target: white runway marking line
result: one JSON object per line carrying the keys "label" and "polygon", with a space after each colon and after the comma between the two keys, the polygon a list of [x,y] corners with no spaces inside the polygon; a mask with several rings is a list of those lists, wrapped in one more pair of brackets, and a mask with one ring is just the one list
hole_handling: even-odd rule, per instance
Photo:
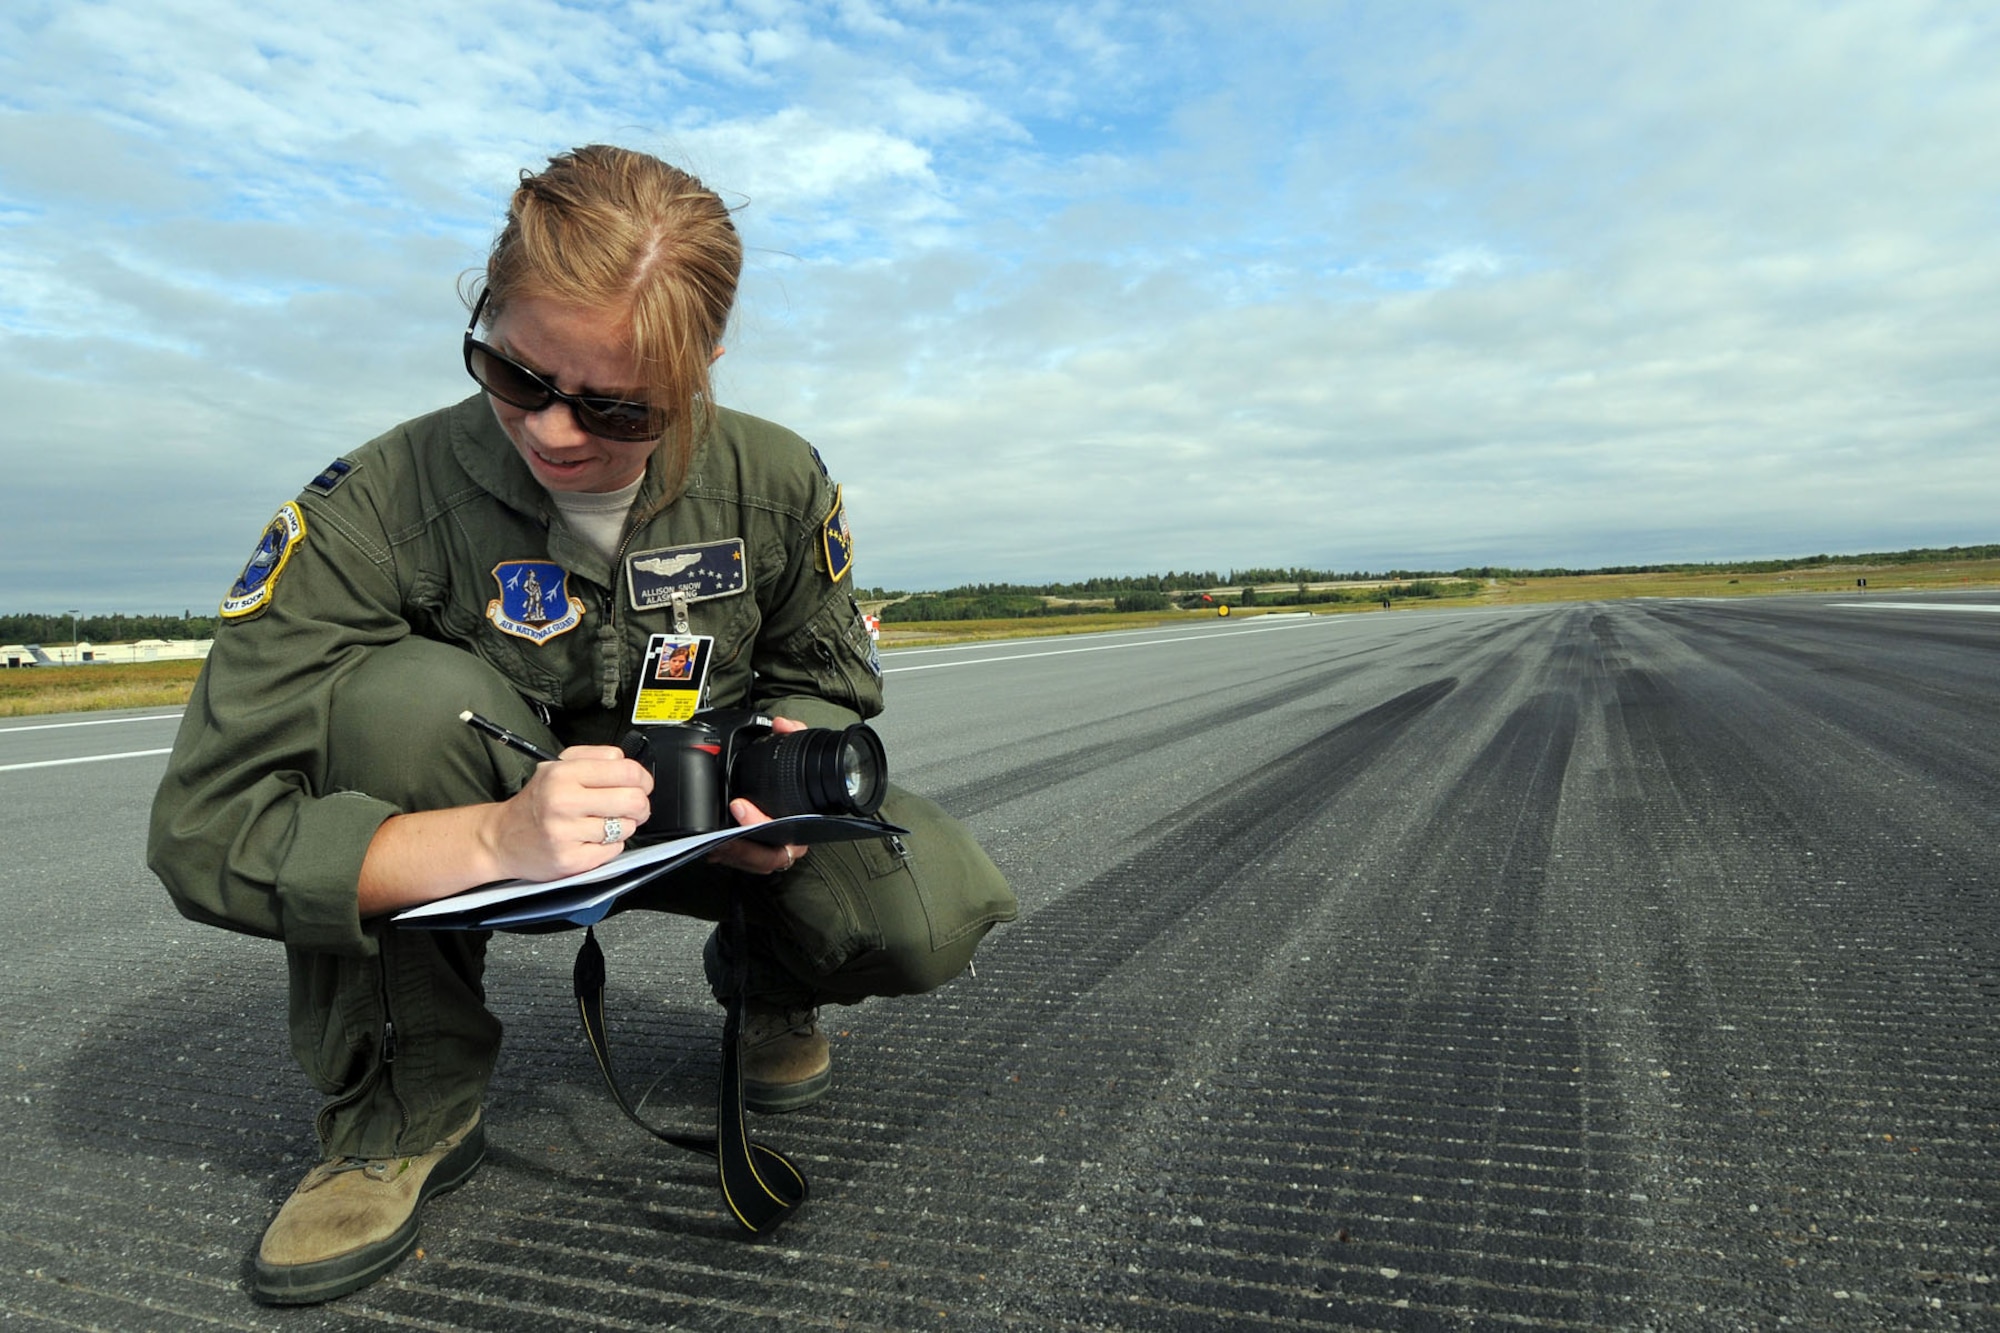
{"label": "white runway marking line", "polygon": [[[78,727],[144,722],[179,721],[181,713],[114,718],[96,718],[53,723],[32,724],[0,728],[0,735]],[[131,758],[160,756],[171,753],[171,747],[147,750],[0,765],[1,773]]]}
{"label": "white runway marking line", "polygon": [[125,723],[178,720],[182,717],[181,713],[113,718],[100,718],[7,727],[0,727],[0,735],[23,732]]}
{"label": "white runway marking line", "polygon": [[166,748],[22,763],[5,765],[0,765],[0,773],[141,757],[171,754],[171,747]]}
{"label": "white runway marking line", "polygon": [[1991,613],[2000,613],[2000,604],[1940,603],[1873,602],[1857,603],[1829,603],[1829,607],[1841,609],[1883,609]]}
{"label": "white runway marking line", "polygon": [[[1038,652],[1016,653],[967,660],[898,667],[883,667],[883,675],[891,674],[1012,661],[1149,646],[1213,641],[1215,634],[1197,631],[1172,637],[1056,649]],[[1266,627],[1225,630],[1224,636],[1271,632],[1302,628],[1314,623],[1333,623],[1333,618],[1327,617]],[[934,651],[939,649],[907,649],[910,653]],[[957,648],[961,651],[971,647],[967,645]]]}

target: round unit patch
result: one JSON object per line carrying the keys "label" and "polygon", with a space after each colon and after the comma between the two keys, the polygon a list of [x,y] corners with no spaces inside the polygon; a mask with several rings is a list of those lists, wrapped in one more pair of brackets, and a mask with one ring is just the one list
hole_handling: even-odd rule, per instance
{"label": "round unit patch", "polygon": [[306,534],[303,516],[296,503],[287,502],[277,513],[260,536],[256,549],[220,605],[219,614],[223,619],[237,619],[255,614],[267,606],[275,589],[277,580],[291,554]]}

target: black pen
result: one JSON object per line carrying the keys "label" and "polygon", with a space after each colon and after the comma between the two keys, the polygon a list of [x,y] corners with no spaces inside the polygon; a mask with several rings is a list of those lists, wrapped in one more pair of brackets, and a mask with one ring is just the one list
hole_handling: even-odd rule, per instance
{"label": "black pen", "polygon": [[459,716],[462,721],[506,746],[541,762],[558,762],[558,756],[549,753],[530,741],[470,710],[464,710]]}

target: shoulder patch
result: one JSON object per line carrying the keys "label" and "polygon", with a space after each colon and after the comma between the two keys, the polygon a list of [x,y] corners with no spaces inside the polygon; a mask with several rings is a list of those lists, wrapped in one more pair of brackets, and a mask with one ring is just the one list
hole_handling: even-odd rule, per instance
{"label": "shoulder patch", "polygon": [[303,539],[306,530],[303,516],[296,503],[286,502],[261,534],[252,555],[220,604],[219,615],[226,620],[242,619],[259,613],[270,603],[279,576],[293,551]]}
{"label": "shoulder patch", "polygon": [[672,605],[677,597],[685,604],[738,594],[749,586],[744,539],[734,538],[641,551],[627,556],[625,566],[630,604],[635,611],[644,611]]}
{"label": "shoulder patch", "polygon": [[353,472],[353,464],[345,459],[337,459],[332,462],[307,484],[307,489],[323,496],[331,494]]}
{"label": "shoulder patch", "polygon": [[837,584],[850,570],[853,557],[853,539],[844,507],[844,500],[841,488],[836,486],[834,505],[823,523],[822,538],[828,576]]}
{"label": "shoulder patch", "polygon": [[583,603],[569,593],[568,572],[554,562],[543,560],[503,561],[491,570],[499,589],[499,597],[488,603],[486,617],[502,632],[540,644],[577,627],[586,609]]}

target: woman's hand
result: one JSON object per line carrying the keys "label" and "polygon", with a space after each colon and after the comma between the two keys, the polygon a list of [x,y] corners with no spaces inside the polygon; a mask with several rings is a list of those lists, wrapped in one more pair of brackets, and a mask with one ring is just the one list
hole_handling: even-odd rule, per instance
{"label": "woman's hand", "polygon": [[[707,857],[710,861],[753,874],[766,875],[786,871],[810,850],[805,844],[772,846],[746,838],[739,838],[715,848]],[[748,826],[770,822],[770,817],[749,800],[739,797],[729,802],[729,812],[738,825]],[[773,718],[773,733],[783,735],[808,729],[805,723],[786,718]]]}
{"label": "woman's hand", "polygon": [[[562,751],[556,762],[541,763],[522,789],[506,801],[397,815],[380,824],[366,852],[357,889],[357,908],[363,918],[442,898],[478,885],[511,878],[545,881],[593,869],[612,859],[650,814],[651,772],[611,746],[574,746]],[[607,843],[608,821],[616,819],[619,838]]]}
{"label": "woman's hand", "polygon": [[[515,796],[495,806],[483,838],[503,878],[550,880],[596,868],[613,858],[650,814],[651,772],[613,746],[572,746],[562,750],[556,763],[543,763]],[[606,842],[606,834],[614,830],[621,836]]]}

